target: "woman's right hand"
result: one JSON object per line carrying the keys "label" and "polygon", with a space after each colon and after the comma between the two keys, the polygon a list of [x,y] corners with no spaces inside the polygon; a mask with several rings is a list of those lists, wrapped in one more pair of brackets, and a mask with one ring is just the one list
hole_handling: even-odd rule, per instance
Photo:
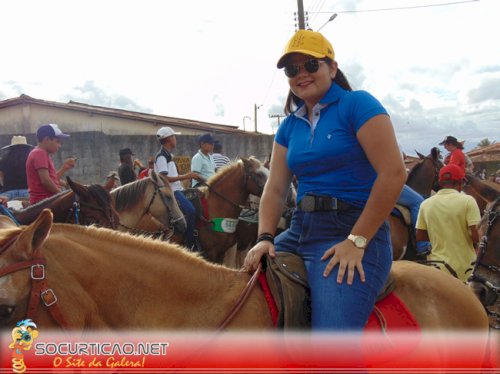
{"label": "woman's right hand", "polygon": [[250,249],[245,258],[243,266],[243,270],[245,270],[251,273],[255,272],[260,262],[262,257],[266,254],[273,258],[275,257],[275,248],[273,244],[269,241],[262,241],[257,243]]}

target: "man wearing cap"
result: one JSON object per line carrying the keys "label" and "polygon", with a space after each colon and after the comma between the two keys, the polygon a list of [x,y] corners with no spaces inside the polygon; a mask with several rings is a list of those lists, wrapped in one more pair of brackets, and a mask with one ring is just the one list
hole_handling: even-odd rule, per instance
{"label": "man wearing cap", "polygon": [[196,173],[201,179],[192,181],[192,187],[199,186],[200,182],[204,182],[214,174],[215,174],[215,163],[212,154],[214,146],[215,141],[211,134],[207,133],[199,136],[199,148],[198,152],[194,155],[191,161],[191,171]]}
{"label": "man wearing cap", "polygon": [[[437,194],[427,199],[421,204],[416,226],[417,230],[416,235],[417,241],[430,240],[433,248],[428,260],[443,262],[449,265],[456,273],[459,279],[465,282],[470,275],[471,263],[477,258],[474,246],[479,240],[479,236],[477,226],[481,219],[478,205],[472,196],[460,193],[465,175],[464,170],[456,164],[449,164],[441,169],[439,175],[439,183],[442,188]],[[442,270],[447,268],[443,265],[438,263]]]}
{"label": "man wearing cap", "polygon": [[120,180],[121,185],[124,185],[128,183],[133,182],[137,179],[137,175],[134,169],[136,165],[139,169],[139,172],[143,170],[144,168],[142,164],[138,159],[132,160],[132,156],[135,156],[130,148],[124,148],[119,151],[120,165],[118,169],[118,173]]}
{"label": "man wearing cap", "polygon": [[27,143],[26,136],[13,136],[10,145],[2,147],[2,156],[0,160],[0,182],[2,186],[0,194],[8,200],[19,199],[28,199],[29,195],[26,172],[26,161],[30,152],[33,148],[33,146]]}
{"label": "man wearing cap", "polygon": [[466,161],[465,156],[462,150],[463,146],[455,137],[451,136],[447,136],[439,145],[443,145],[445,149],[450,153],[445,157],[444,162],[445,165],[451,164],[455,164],[462,168],[465,173],[466,167]]}
{"label": "man wearing cap", "polygon": [[176,148],[176,135],[180,134],[175,132],[169,127],[162,127],[157,132],[157,138],[161,145],[161,148],[155,157],[155,161],[154,170],[158,173],[165,175],[170,184],[180,208],[185,217],[187,226],[184,234],[185,246],[191,250],[197,250],[197,244],[195,238],[195,209],[191,202],[186,198],[183,192],[184,189],[181,181],[192,179],[198,180],[199,176],[195,173],[191,172],[185,174],[179,175],[178,171],[171,152]]}
{"label": "man wearing cap", "polygon": [[36,133],[38,144],[30,153],[26,162],[26,170],[30,202],[32,204],[61,192],[61,187],[65,183],[59,179],[69,170],[75,166],[76,160],[74,157],[66,159],[61,168],[57,172],[54,166],[51,156],[56,153],[60,149],[62,140],[69,138],[70,135],[62,133],[57,124],[47,124],[39,127]]}
{"label": "man wearing cap", "polygon": [[213,157],[216,172],[221,168],[230,163],[230,159],[225,155],[223,153],[223,147],[220,141],[216,140],[214,144],[212,157]]}

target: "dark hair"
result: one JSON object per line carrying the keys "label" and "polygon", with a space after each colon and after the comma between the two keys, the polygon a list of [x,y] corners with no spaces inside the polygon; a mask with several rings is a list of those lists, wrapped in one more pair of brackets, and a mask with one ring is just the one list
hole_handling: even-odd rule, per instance
{"label": "dark hair", "polygon": [[[284,111],[286,115],[293,113],[297,108],[299,104],[302,100],[295,95],[290,89],[285,104]],[[353,91],[348,81],[343,72],[339,69],[337,69],[337,73],[333,81],[334,82],[344,89],[348,91]],[[329,58],[325,58],[324,61],[329,65],[331,65],[333,61]]]}
{"label": "dark hair", "polygon": [[213,152],[218,153],[220,153],[221,152],[223,148],[222,144],[218,141],[215,141],[214,144]]}

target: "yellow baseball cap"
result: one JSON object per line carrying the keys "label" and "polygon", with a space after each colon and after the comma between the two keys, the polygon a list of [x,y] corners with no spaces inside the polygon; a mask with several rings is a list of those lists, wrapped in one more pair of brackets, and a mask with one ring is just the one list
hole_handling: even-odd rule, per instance
{"label": "yellow baseball cap", "polygon": [[318,58],[328,58],[334,61],[334,51],[332,46],[330,43],[321,33],[310,30],[304,30],[302,29],[297,31],[287,44],[282,55],[277,64],[277,68],[282,68],[285,66],[286,58],[293,53],[300,53],[312,56]]}

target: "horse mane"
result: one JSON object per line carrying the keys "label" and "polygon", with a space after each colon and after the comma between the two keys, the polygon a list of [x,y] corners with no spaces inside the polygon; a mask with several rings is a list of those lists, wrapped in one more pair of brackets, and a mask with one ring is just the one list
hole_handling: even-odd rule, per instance
{"label": "horse mane", "polygon": [[51,233],[49,237],[59,232],[66,237],[72,237],[76,238],[78,234],[93,238],[102,243],[111,242],[118,248],[122,249],[127,247],[131,247],[135,253],[143,253],[146,258],[148,253],[163,252],[168,255],[169,263],[179,262],[188,269],[192,270],[194,266],[208,266],[214,268],[226,268],[222,265],[213,263],[204,260],[200,254],[188,251],[187,249],[177,244],[170,242],[166,242],[159,239],[152,239],[146,235],[130,235],[129,233],[98,227],[93,225],[89,226],[74,225],[62,223],[53,224]]}
{"label": "horse mane", "polygon": [[207,185],[211,186],[217,183],[221,180],[225,178],[228,174],[232,173],[235,169],[243,166],[243,162],[240,160],[229,163],[229,164],[226,165],[213,175],[207,180]]}
{"label": "horse mane", "polygon": [[148,177],[143,179],[137,180],[131,183],[126,184],[115,189],[111,191],[111,195],[115,196],[115,206],[116,210],[120,211],[133,206],[137,204],[142,198],[149,183],[151,183],[151,179],[152,178]]}
{"label": "horse mane", "polygon": [[[470,183],[469,184],[470,187],[480,195],[484,198],[489,201],[493,201],[498,198],[499,194],[500,194],[499,191],[485,183],[478,178],[474,176],[471,174],[467,173],[466,178],[470,181],[468,182],[472,181],[476,183],[474,184]],[[479,184],[478,185],[481,187],[481,191],[477,189],[475,184]]]}
{"label": "horse mane", "polygon": [[[224,178],[235,169],[238,167],[243,167],[243,162],[240,158],[240,160],[235,161],[228,164],[221,168],[218,172],[213,175],[207,180],[207,184],[210,186],[216,183]],[[251,155],[248,159],[253,163],[255,163],[259,166],[263,164],[256,158],[257,157],[252,156]]]}
{"label": "horse mane", "polygon": [[105,206],[107,206],[111,205],[111,197],[107,190],[101,185],[97,184],[93,184],[87,187],[90,194]]}

